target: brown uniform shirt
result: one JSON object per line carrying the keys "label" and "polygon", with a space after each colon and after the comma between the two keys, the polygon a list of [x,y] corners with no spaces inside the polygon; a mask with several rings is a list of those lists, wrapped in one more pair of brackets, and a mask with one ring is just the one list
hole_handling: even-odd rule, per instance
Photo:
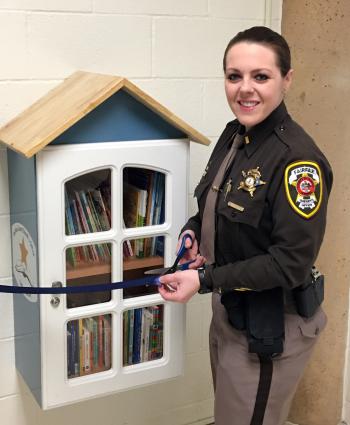
{"label": "brown uniform shirt", "polygon": [[[245,139],[246,143],[238,151],[232,165],[224,179],[216,206],[215,263],[206,267],[205,284],[214,290],[228,290],[242,287],[257,290],[267,289],[279,286],[291,289],[303,283],[309,274],[318,254],[325,233],[327,205],[333,179],[331,168],[326,158],[306,132],[289,116],[283,102],[268,118],[247,132]],[[228,124],[218,141],[214,149],[202,178],[195,190],[199,209],[198,213],[189,219],[183,229],[190,229],[194,231],[199,242],[201,235],[201,222],[206,196],[221,162],[225,156],[235,133],[243,129],[236,119]]]}

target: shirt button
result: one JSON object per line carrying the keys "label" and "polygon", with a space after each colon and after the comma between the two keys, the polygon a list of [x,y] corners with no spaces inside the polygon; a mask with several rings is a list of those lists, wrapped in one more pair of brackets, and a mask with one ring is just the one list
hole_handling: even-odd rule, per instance
{"label": "shirt button", "polygon": [[279,129],[280,129],[281,133],[282,132],[285,130],[285,126],[283,125],[281,125]]}

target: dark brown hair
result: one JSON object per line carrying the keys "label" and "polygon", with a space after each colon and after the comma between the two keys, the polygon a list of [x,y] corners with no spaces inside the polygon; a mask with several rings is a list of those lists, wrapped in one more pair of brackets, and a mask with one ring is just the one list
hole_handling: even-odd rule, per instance
{"label": "dark brown hair", "polygon": [[261,26],[255,26],[240,32],[230,40],[225,50],[223,61],[223,68],[226,72],[226,60],[227,54],[231,47],[236,44],[241,42],[256,43],[261,44],[272,49],[276,55],[277,60],[277,64],[283,77],[287,74],[291,67],[291,58],[290,49],[287,42],[281,35],[267,27]]}

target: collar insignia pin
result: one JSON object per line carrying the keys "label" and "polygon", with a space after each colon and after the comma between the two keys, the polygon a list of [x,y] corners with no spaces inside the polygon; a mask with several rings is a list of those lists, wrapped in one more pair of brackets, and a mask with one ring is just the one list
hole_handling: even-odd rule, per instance
{"label": "collar insignia pin", "polygon": [[249,170],[247,171],[249,172],[242,171],[242,175],[244,178],[244,180],[240,182],[239,186],[237,188],[238,190],[242,189],[248,192],[249,192],[250,196],[253,197],[255,191],[258,186],[265,185],[266,183],[265,181],[261,180],[261,174],[259,170],[259,166],[257,168]]}

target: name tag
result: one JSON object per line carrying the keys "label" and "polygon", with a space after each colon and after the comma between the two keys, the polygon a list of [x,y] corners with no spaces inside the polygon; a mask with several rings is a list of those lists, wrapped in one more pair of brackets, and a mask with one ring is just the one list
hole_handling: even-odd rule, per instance
{"label": "name tag", "polygon": [[230,201],[227,205],[230,207],[239,211],[242,212],[244,211],[244,207],[241,206]]}

